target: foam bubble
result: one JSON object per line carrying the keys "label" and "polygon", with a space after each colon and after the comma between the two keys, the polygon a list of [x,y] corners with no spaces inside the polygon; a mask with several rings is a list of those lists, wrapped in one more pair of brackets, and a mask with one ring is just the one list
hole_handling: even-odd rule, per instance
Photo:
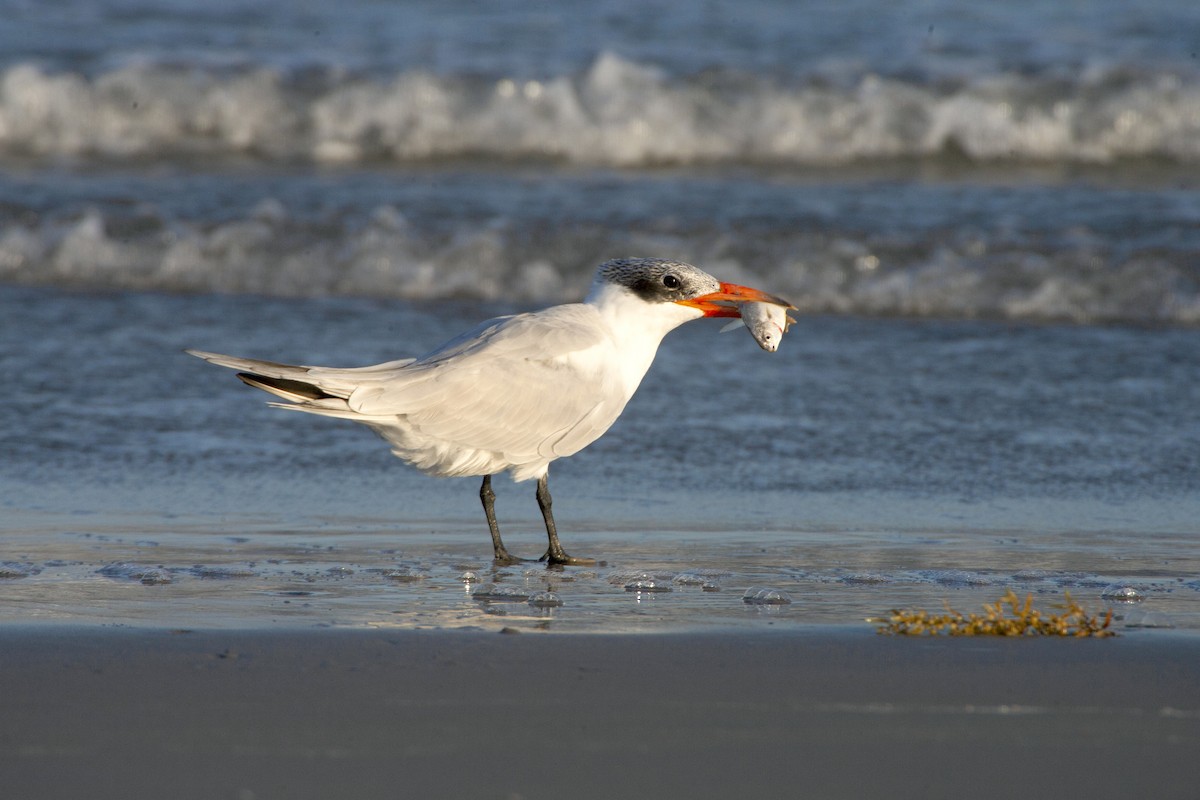
{"label": "foam bubble", "polygon": [[1111,584],[1103,589],[1101,593],[1101,598],[1108,601],[1113,602],[1135,603],[1140,602],[1144,599],[1144,594],[1135,587],[1118,584]]}
{"label": "foam bubble", "polygon": [[1132,609],[1124,613],[1122,618],[1125,627],[1134,628],[1175,628],[1174,620],[1168,615],[1161,612]]}
{"label": "foam bubble", "polygon": [[409,583],[421,581],[429,577],[428,572],[423,569],[407,566],[401,566],[385,570],[383,574],[385,578],[391,581],[403,583]]}
{"label": "foam bubble", "polygon": [[743,602],[749,605],[756,605],[771,606],[791,604],[793,600],[789,593],[783,590],[767,587],[752,586],[746,589],[743,595]]}
{"label": "foam bubble", "polygon": [[486,602],[527,602],[530,596],[530,592],[515,586],[491,583],[478,586],[472,593],[471,598]]}
{"label": "foam bubble", "polygon": [[625,591],[639,593],[667,593],[673,590],[673,583],[668,579],[657,578],[647,575],[630,581],[624,585]]}
{"label": "foam bubble", "polygon": [[564,602],[558,594],[552,591],[542,591],[530,595],[527,602],[531,606],[537,608],[555,608],[563,606]]}
{"label": "foam bubble", "polygon": [[169,584],[173,582],[171,571],[161,566],[157,567],[119,562],[100,567],[96,573],[113,579],[137,581],[146,585],[156,585]]}

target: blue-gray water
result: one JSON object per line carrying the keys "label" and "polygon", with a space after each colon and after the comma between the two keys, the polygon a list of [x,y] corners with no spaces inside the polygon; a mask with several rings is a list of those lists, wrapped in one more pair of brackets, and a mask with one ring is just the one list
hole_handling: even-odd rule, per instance
{"label": "blue-gray water", "polygon": [[[566,604],[543,619],[564,626],[855,620],[902,603],[977,605],[1006,589],[1075,595],[1099,608],[1106,588],[1131,586],[1146,595],[1130,619],[1200,628],[1200,83],[1196,3],[985,4],[852,2],[804,9],[784,2],[511,4],[208,4],[131,0],[99,3],[0,2],[0,358],[9,387],[0,422],[0,617],[252,625],[265,619],[470,625],[515,605],[471,601],[458,578],[469,568],[485,576],[487,547],[474,481],[437,481],[409,471],[364,429],[273,412],[230,376],[179,354],[187,347],[344,366],[418,354],[488,315],[580,297],[597,262],[620,255],[672,256],[793,299],[803,313],[776,355],[761,353],[746,334],[699,322],[669,337],[643,389],[611,434],[551,471],[566,547],[610,564],[557,587]],[[532,487],[500,482],[500,519],[515,550],[541,552]],[[622,580],[646,571],[668,580],[699,569],[725,589],[708,593],[682,579],[674,592],[649,598],[625,592]],[[747,585],[779,586],[797,601],[767,618],[740,600]],[[518,570],[500,578],[533,590],[546,575]]]}
{"label": "blue-gray water", "polygon": [[[802,317],[774,355],[761,352],[744,330],[720,334],[717,322],[698,321],[669,336],[641,391],[609,434],[587,450],[551,467],[558,519],[568,550],[605,559],[606,566],[561,577],[538,566],[504,570],[500,581],[526,593],[552,586],[566,604],[554,613],[561,627],[635,628],[658,621],[675,626],[763,620],[740,596],[752,584],[787,590],[795,600],[767,622],[851,622],[905,603],[940,608],[943,598],[974,608],[1010,587],[1053,594],[1068,590],[1098,610],[1105,589],[1133,587],[1146,598],[1131,611],[1177,627],[1200,628],[1200,333],[1193,330],[858,319]],[[179,352],[187,345],[320,363],[362,364],[420,352],[501,306],[369,300],[71,293],[50,289],[0,289],[4,331],[0,363],[13,381],[4,412],[0,478],[6,522],[0,557],[15,576],[0,582],[0,614],[7,619],[230,625],[285,621],[360,624],[484,624],[495,609],[470,598],[460,576],[469,570],[488,580],[490,549],[474,479],[435,480],[402,466],[370,432],[347,423],[280,413],[227,374]],[[534,557],[545,547],[531,485],[499,481],[497,506],[510,548]],[[724,589],[713,593],[688,583],[647,599],[623,588],[644,571],[666,581],[697,572]]]}

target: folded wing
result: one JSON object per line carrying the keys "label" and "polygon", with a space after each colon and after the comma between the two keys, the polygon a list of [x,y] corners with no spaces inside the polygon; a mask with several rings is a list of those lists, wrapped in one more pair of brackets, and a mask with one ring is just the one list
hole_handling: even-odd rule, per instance
{"label": "folded wing", "polygon": [[240,379],[285,401],[280,407],[367,423],[391,443],[396,454],[423,470],[442,475],[468,475],[510,469],[518,480],[536,476],[552,459],[576,452],[602,434],[622,411],[628,399],[605,356],[611,345],[592,307],[576,304],[488,321],[419,359],[404,359],[367,367],[345,369],[292,365],[197,351],[188,351],[214,364],[238,370]]}

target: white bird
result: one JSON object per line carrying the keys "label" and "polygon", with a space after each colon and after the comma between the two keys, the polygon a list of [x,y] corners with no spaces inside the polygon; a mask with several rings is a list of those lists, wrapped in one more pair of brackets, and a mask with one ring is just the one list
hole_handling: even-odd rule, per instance
{"label": "white bird", "polygon": [[584,301],[489,320],[417,359],[404,359],[366,367],[344,369],[290,365],[192,350],[186,351],[213,364],[238,370],[241,381],[288,401],[271,406],[351,420],[367,425],[389,443],[395,455],[428,474],[447,477],[484,476],[480,493],[498,564],[518,562],[503,545],[495,515],[491,475],[508,470],[515,482],[537,479],[536,497],[545,522],[549,546],[542,560],[555,564],[591,564],[594,560],[570,557],[560,545],[551,510],[547,468],[553,460],[574,454],[604,434],[623,411],[650,366],[663,337],[677,326],[700,317],[738,317],[738,302],[788,303],[758,290],[719,281],[692,265],[659,259],[631,258],[602,263]]}

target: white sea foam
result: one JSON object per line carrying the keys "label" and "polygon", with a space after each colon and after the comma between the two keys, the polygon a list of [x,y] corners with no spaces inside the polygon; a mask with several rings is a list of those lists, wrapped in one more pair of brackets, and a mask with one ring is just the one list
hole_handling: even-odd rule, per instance
{"label": "white sea foam", "polygon": [[575,163],[629,166],[669,163],[845,163],[859,160],[934,156],[949,151],[979,160],[1021,159],[1103,163],[1126,157],[1200,161],[1200,82],[1181,72],[1115,67],[1084,70],[1072,78],[1004,73],[933,83],[867,74],[845,81],[779,79],[731,70],[678,77],[652,66],[603,53],[585,71],[539,80],[434,74],[410,69],[385,80],[330,68],[317,76],[259,65],[238,70],[135,63],[90,77],[21,63],[0,73],[0,154],[144,159],[186,154],[247,155],[269,161],[298,158],[340,163],[385,160],[417,161],[486,155],[508,159],[553,159]]}
{"label": "white sea foam", "polygon": [[1082,248],[1047,248],[1039,239],[1008,241],[1003,231],[964,239],[939,230],[884,249],[857,239],[808,231],[773,231],[768,242],[732,242],[722,229],[672,234],[568,224],[532,235],[520,219],[481,226],[469,220],[458,221],[450,234],[413,225],[389,205],[378,208],[369,220],[314,227],[268,200],[246,217],[218,223],[166,218],[142,222],[142,232],[110,231],[122,223],[94,207],[65,219],[48,219],[31,227],[20,222],[0,223],[0,280],[16,283],[183,292],[253,293],[286,296],[352,295],[420,299],[462,298],[540,303],[575,299],[588,284],[596,253],[668,252],[732,279],[765,286],[791,299],[802,312],[1045,320],[1161,322],[1200,325],[1200,279],[1187,251],[1123,250],[1119,241]]}

